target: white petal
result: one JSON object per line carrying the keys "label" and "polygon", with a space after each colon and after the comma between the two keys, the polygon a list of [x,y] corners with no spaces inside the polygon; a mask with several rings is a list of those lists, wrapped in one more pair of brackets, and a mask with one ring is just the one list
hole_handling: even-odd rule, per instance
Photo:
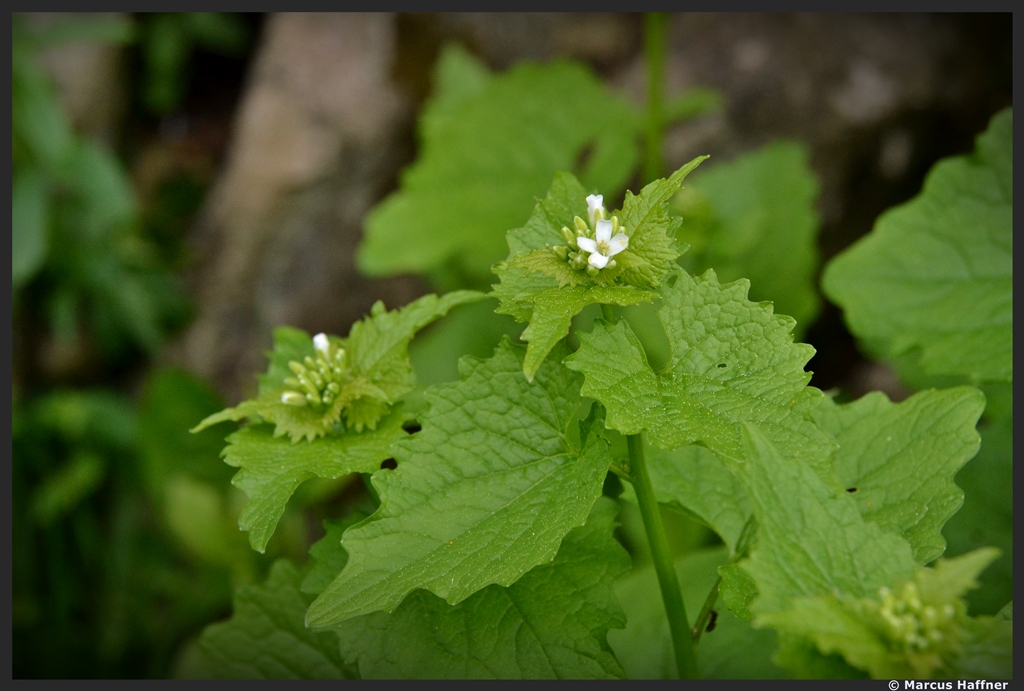
{"label": "white petal", "polygon": [[609,249],[608,256],[613,256],[627,249],[629,237],[624,234],[619,233],[609,241]]}
{"label": "white petal", "polygon": [[589,253],[597,253],[598,251],[596,242],[594,239],[583,237],[579,237],[575,240],[580,249]]}
{"label": "white petal", "polygon": [[597,209],[603,209],[603,195],[589,195],[586,199],[588,206],[588,211],[591,227],[593,227],[595,222],[595,214]]}
{"label": "white petal", "polygon": [[607,265],[609,258],[599,253],[594,253],[589,255],[588,263],[592,266],[598,269],[602,269]]}
{"label": "white petal", "polygon": [[325,356],[329,356],[329,341],[327,335],[324,333],[318,333],[313,339],[314,348],[318,351],[322,352]]}
{"label": "white petal", "polygon": [[596,225],[595,234],[597,242],[606,244],[610,241],[613,225],[610,220],[599,220]]}

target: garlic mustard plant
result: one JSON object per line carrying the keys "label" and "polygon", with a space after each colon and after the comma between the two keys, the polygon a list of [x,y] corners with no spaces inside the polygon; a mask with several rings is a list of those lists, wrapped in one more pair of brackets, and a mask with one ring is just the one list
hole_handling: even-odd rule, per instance
{"label": "garlic mustard plant", "polygon": [[[278,560],[265,583],[238,588],[233,618],[206,628],[196,654],[208,676],[378,678],[865,677],[893,679],[1012,677],[1012,600],[1004,590],[997,608],[973,612],[970,596],[1001,552],[975,543],[946,559],[951,524],[966,494],[958,482],[984,454],[1002,454],[1012,411],[1012,363],[1006,358],[1013,311],[966,316],[927,298],[962,291],[997,307],[1012,304],[1011,114],[998,114],[973,155],[938,164],[941,186],[880,219],[877,231],[826,270],[826,286],[854,308],[852,328],[905,359],[920,356],[927,373],[972,375],[955,381],[937,380],[899,403],[877,391],[847,403],[811,385],[812,346],[794,340],[795,321],[766,301],[749,299],[749,280],[722,281],[714,269],[691,274],[678,261],[687,248],[678,238],[685,221],[668,206],[704,156],[624,197],[621,209],[609,214],[602,196],[568,172],[557,173],[531,215],[507,233],[508,256],[492,268],[498,280],[488,292],[463,291],[427,296],[392,312],[379,303],[344,338],[280,328],[256,397],[199,423],[244,422],[228,438],[224,455],[248,501],[238,523],[256,550],[265,550],[292,495],[305,480],[360,474],[367,488],[364,505],[327,522],[305,565]],[[407,347],[420,329],[461,306],[489,299],[524,327],[518,344],[508,335],[486,353],[459,359],[458,379],[417,389]],[[949,253],[963,285],[947,286],[946,273],[919,275],[939,246],[964,247],[963,230],[934,215],[934,196],[978,222],[982,254]],[[865,302],[859,267],[878,264],[902,311],[897,320]],[[697,548],[670,542],[669,520],[702,539]],[[648,323],[616,308],[648,305]],[[969,353],[955,344],[986,340],[994,347]],[[661,336],[663,357],[650,357],[652,335]],[[444,322],[437,333],[457,344]]]}

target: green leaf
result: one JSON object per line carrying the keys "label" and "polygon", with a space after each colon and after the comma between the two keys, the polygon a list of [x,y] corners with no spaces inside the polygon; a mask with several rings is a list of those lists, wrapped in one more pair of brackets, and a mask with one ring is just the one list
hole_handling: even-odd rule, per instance
{"label": "green leaf", "polygon": [[348,664],[357,664],[362,678],[448,679],[453,678],[535,678],[584,679],[621,678],[625,675],[605,639],[609,629],[626,623],[613,589],[613,579],[629,569],[629,557],[614,538],[616,506],[612,500],[599,498],[584,526],[575,528],[565,536],[553,561],[536,566],[507,588],[491,585],[454,606],[423,590],[414,591],[390,614],[379,612],[351,619],[335,627]]}
{"label": "green leaf", "polygon": [[12,25],[12,138],[14,151],[24,151],[27,159],[40,166],[47,174],[59,176],[66,172],[66,167],[78,147],[78,140],[64,111],[51,78],[39,64],[36,47],[25,23],[15,16]]}
{"label": "green leaf", "polygon": [[806,465],[783,457],[764,433],[752,425],[743,423],[746,462],[737,466],[737,473],[746,486],[758,525],[757,541],[749,557],[739,563],[756,584],[760,595],[751,608],[756,614],[787,609],[792,598],[838,592],[861,596],[875,593],[880,586],[889,586],[910,576],[914,562],[909,544],[900,536],[884,532],[877,523],[867,522],[860,514],[852,497],[844,491],[831,489]]}
{"label": "green leaf", "polygon": [[418,387],[422,387],[459,380],[458,361],[463,354],[481,358],[489,357],[505,335],[516,340],[524,328],[508,316],[494,314],[495,303],[492,299],[469,305],[454,312],[425,331],[411,343],[409,352]]}
{"label": "green leaf", "polygon": [[[616,592],[626,614],[626,628],[609,632],[608,640],[630,679],[672,679],[676,673],[669,629],[653,565],[647,565],[616,581]],[[714,629],[703,634],[697,649],[701,677],[707,679],[758,679],[781,678],[784,673],[769,660],[775,647],[775,634],[770,630],[755,630],[749,623],[737,618],[719,605]],[[730,557],[727,549],[719,547],[701,550],[676,558],[675,565],[687,611],[693,616],[699,612],[716,579],[718,567]]]}
{"label": "green leaf", "polygon": [[[751,507],[742,484],[712,451],[702,446],[690,445],[669,451],[653,447],[648,449],[646,458],[648,469],[658,503],[682,512],[713,529],[733,552],[742,531],[751,514]],[[623,498],[636,503],[635,493],[631,484],[626,483]]]}
{"label": "green leaf", "polygon": [[284,402],[282,395],[290,391],[285,378],[291,375],[290,364],[313,356],[312,339],[304,332],[289,327],[275,331],[275,350],[268,354],[270,364],[267,373],[260,378],[260,391],[258,397],[205,418],[192,431],[197,432],[222,421],[246,419],[265,420],[275,424],[274,436],[288,435],[294,443],[305,437],[308,441],[332,433],[344,414],[346,426],[359,432],[366,428],[375,429],[380,419],[385,416],[399,397],[413,389],[413,373],[408,354],[408,346],[416,332],[447,313],[452,307],[485,299],[485,294],[473,291],[456,291],[439,298],[435,295],[426,295],[397,310],[388,312],[381,301],[374,303],[369,316],[353,325],[347,339],[332,338],[332,344],[345,352],[345,361],[339,393],[331,404],[320,407],[309,405],[297,406]]}
{"label": "green leaf", "polygon": [[281,560],[274,563],[267,581],[261,585],[241,585],[234,595],[234,615],[227,621],[209,626],[202,633],[199,643],[201,657],[196,672],[207,678],[236,679],[334,679],[351,678],[342,661],[334,633],[312,631],[304,627],[303,617],[310,598],[299,591],[301,574],[291,563]]}
{"label": "green leaf", "polygon": [[468,60],[455,54],[440,62],[436,79],[443,87],[438,105],[428,104],[421,130],[421,157],[401,175],[401,189],[376,207],[366,219],[365,238],[357,259],[361,270],[372,275],[428,271],[452,263],[478,281],[485,281],[491,265],[503,255],[505,230],[522,222],[557,170],[580,170],[587,185],[612,193],[625,185],[639,158],[636,137],[640,121],[631,104],[609,93],[600,80],[579,64],[558,61],[542,65],[521,63],[504,74],[483,78],[479,68],[467,67]]}
{"label": "green leaf", "polygon": [[955,481],[965,492],[963,507],[944,525],[943,534],[948,542],[947,554],[951,556],[965,553],[981,545],[989,545],[998,548],[1003,555],[981,577],[981,587],[967,596],[973,614],[994,614],[1012,597],[1013,585],[1013,419],[1010,415],[981,427],[981,447],[977,456],[956,475]]}
{"label": "green leaf", "polygon": [[680,189],[685,178],[699,166],[709,156],[699,156],[678,169],[667,178],[653,181],[644,187],[638,196],[627,190],[619,218],[630,240],[628,249],[617,256],[622,280],[626,284],[653,289],[658,288],[680,254],[674,243],[674,234],[682,221],[668,212],[668,202]]}
{"label": "green leaf", "polygon": [[873,392],[847,405],[837,405],[829,399],[823,399],[815,412],[815,418],[824,430],[832,434],[840,445],[833,455],[832,462],[836,475],[867,521],[876,523],[885,531],[902,535],[911,545],[917,562],[925,565],[945,552],[946,544],[940,532],[944,524],[960,508],[965,494],[953,482],[953,477],[976,453],[981,440],[974,427],[985,406],[985,397],[974,387],[958,387],[952,389],[923,391],[898,404],[890,402],[883,392]]}
{"label": "green leaf", "polygon": [[170,369],[157,369],[146,380],[139,411],[138,448],[142,463],[142,470],[151,498],[159,498],[169,477],[179,473],[226,489],[233,471],[220,460],[220,453],[224,445],[223,432],[213,429],[197,434],[190,434],[187,429],[195,420],[218,410],[223,404],[221,398],[210,385],[184,370]]}
{"label": "green leaf", "polygon": [[425,395],[431,407],[421,418],[422,430],[395,446],[396,470],[377,472],[372,479],[381,499],[379,510],[367,521],[346,533],[343,543],[350,556],[346,568],[312,605],[306,619],[311,626],[328,626],[358,615],[379,610],[392,611],[410,591],[423,587],[454,605],[490,584],[510,585],[528,570],[553,558],[563,537],[574,527],[582,525],[600,493],[611,461],[606,440],[592,433],[581,448],[574,435],[579,399],[579,377],[552,362],[542,365],[532,386],[522,374],[523,351],[505,340],[490,360],[463,359],[460,364],[462,381],[430,388]]}
{"label": "green leaf", "polygon": [[839,653],[825,655],[820,652],[812,641],[802,636],[779,631],[778,638],[778,649],[773,657],[773,661],[791,672],[798,679],[824,680],[829,679],[865,679],[870,677],[867,673],[849,665]]}
{"label": "green leaf", "polygon": [[795,331],[797,339],[819,313],[820,301],[816,288],[818,261],[817,236],[821,223],[817,212],[818,182],[809,165],[809,154],[805,146],[796,142],[778,141],[726,163],[714,165],[698,173],[673,203],[673,209],[685,219],[676,238],[691,245],[691,251],[684,257],[683,266],[693,275],[713,267],[723,283],[746,277],[751,283],[750,294],[753,301],[772,300],[776,313],[792,316],[798,322]]}
{"label": "green leaf", "polygon": [[34,490],[32,498],[32,512],[35,519],[45,527],[61,516],[73,512],[77,505],[98,489],[106,471],[106,464],[103,458],[96,454],[88,451],[80,451],[69,461],[53,472]]}
{"label": "green leaf", "polygon": [[[640,291],[627,286],[589,287],[578,286],[570,288],[550,288],[532,295],[532,311],[527,328],[522,332],[521,339],[529,344],[524,362],[524,372],[530,380],[549,353],[568,333],[572,318],[590,304],[633,305],[652,301],[658,295],[647,291]],[[499,307],[497,311],[504,314],[503,308]]]}
{"label": "green leaf", "polygon": [[408,435],[401,426],[407,418],[399,408],[381,421],[377,428],[360,433],[350,430],[340,434],[327,436],[308,443],[294,444],[273,434],[269,425],[247,425],[228,437],[224,455],[228,465],[240,468],[231,481],[250,498],[239,518],[239,528],[249,532],[250,543],[255,550],[263,552],[291,496],[303,481],[316,477],[332,479],[356,472],[370,473],[379,470],[381,463],[392,456],[392,444]]}
{"label": "green leaf", "polygon": [[15,174],[12,189],[12,281],[15,288],[19,287],[31,278],[39,269],[45,260],[49,243],[49,227],[48,191],[42,174],[34,169],[23,173]]}
{"label": "green leaf", "polygon": [[733,563],[720,568],[720,574],[723,580],[720,589],[720,599],[729,609],[739,617],[746,620],[751,620],[755,617],[751,609],[758,596],[758,589],[756,584],[748,573],[740,565]]}
{"label": "green leaf", "polygon": [[694,87],[671,99],[665,104],[664,119],[665,124],[688,120],[703,114],[720,111],[724,105],[723,95],[717,90],[705,87]]}
{"label": "green leaf", "polygon": [[951,664],[956,677],[964,679],[1013,679],[1013,670],[1012,621],[985,616],[981,616],[974,619],[968,619],[964,624],[966,640],[961,655]]}
{"label": "green leaf", "polygon": [[119,452],[127,452],[134,448],[138,439],[137,412],[130,399],[107,389],[83,390],[55,390],[34,402],[34,417],[41,425],[73,442],[97,442],[111,447]]}
{"label": "green leaf", "polygon": [[237,530],[229,504],[222,487],[198,480],[185,474],[174,474],[167,479],[162,487],[162,498],[163,517],[170,533],[193,554],[210,563],[235,570],[237,574],[247,574],[251,562],[245,538]]}
{"label": "green leaf", "polygon": [[357,509],[349,516],[342,520],[324,521],[325,535],[310,547],[309,553],[313,559],[313,563],[301,584],[302,592],[312,595],[316,595],[323,591],[337,576],[341,572],[348,560],[347,552],[341,547],[341,541],[345,531],[368,517],[363,511]]}
{"label": "green leaf", "polygon": [[976,577],[996,556],[995,550],[985,549],[951,560],[939,560],[933,568],[917,568],[913,581],[895,584],[895,593],[883,587],[874,597],[856,597],[840,592],[796,599],[789,610],[761,615],[757,622],[812,640],[822,655],[840,653],[850,665],[869,672],[873,678],[916,678],[947,677],[969,669],[971,675],[1003,677],[1009,674],[1010,646],[1009,636],[1002,637],[997,629],[1004,624],[1008,634],[1013,625],[987,617],[971,620],[966,617],[961,595],[976,585]]}
{"label": "green leaf", "polygon": [[823,288],[828,297],[843,308],[850,331],[891,357],[919,349],[922,368],[931,375],[966,375],[978,381],[1012,380],[1012,110],[1007,109],[994,116],[987,131],[978,137],[974,155],[943,159],[932,168],[918,197],[881,215],[871,233],[829,263],[823,278]]}
{"label": "green leaf", "polygon": [[112,152],[100,144],[90,141],[82,141],[75,151],[70,172],[71,182],[82,203],[75,221],[75,233],[84,235],[92,241],[116,237],[116,232],[131,227],[136,221],[138,207],[135,193],[124,167]]}
{"label": "green leaf", "polygon": [[493,77],[487,67],[458,43],[449,43],[443,47],[437,59],[433,77],[433,91],[430,98],[424,105],[419,121],[419,133],[422,141],[428,141],[442,135],[450,125],[449,120],[458,113],[459,107],[465,102],[480,93]]}
{"label": "green leaf", "polygon": [[636,336],[623,320],[612,326],[599,320],[590,334],[580,334],[581,348],[565,361],[566,366],[586,375],[582,393],[601,401],[608,409],[608,426],[626,435],[645,431],[650,442],[666,450],[699,441],[727,461],[744,458],[738,422],[756,422],[781,452],[813,465],[825,479],[832,474],[824,460],[836,443],[811,420],[810,413],[822,394],[807,384],[811,375],[802,369],[814,352],[810,345],[792,343],[793,319],[772,314],[771,305],[746,301],[747,281],[721,286],[712,270],[696,280],[680,270],[662,289],[663,303],[659,313],[673,352],[665,370],[653,372]]}

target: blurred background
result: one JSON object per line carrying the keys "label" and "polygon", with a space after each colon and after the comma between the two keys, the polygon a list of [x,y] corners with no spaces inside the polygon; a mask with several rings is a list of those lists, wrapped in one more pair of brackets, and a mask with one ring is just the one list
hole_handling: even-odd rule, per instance
{"label": "blurred background", "polygon": [[[994,113],[1012,103],[1010,14],[678,14],[659,19],[664,43],[654,74],[662,92],[655,157],[650,151],[651,22],[640,14],[29,14],[13,15],[12,71],[13,677],[167,677],[203,626],[227,615],[234,586],[261,577],[276,556],[303,560],[324,519],[361,501],[361,485],[344,481],[303,484],[265,555],[254,553],[235,524],[245,497],[229,484],[233,470],[219,460],[225,425],[192,436],[186,431],[206,415],[253,394],[277,325],[342,334],[380,298],[391,309],[427,292],[489,285],[489,264],[504,257],[504,231],[524,222],[556,170],[571,169],[612,201],[701,154],[711,154],[673,207],[689,220],[690,270],[714,266],[725,279],[751,277],[753,299],[774,299],[779,312],[797,316],[801,338],[815,346],[813,385],[853,398],[877,388],[900,400],[908,391],[887,366],[867,359],[816,286],[822,264],[870,230],[880,212],[917,194],[928,169],[941,157],[969,152]],[[422,384],[452,378],[459,353],[488,354],[502,332],[517,334],[522,326],[488,317],[489,301],[479,314],[454,315],[427,333],[412,355]],[[502,213],[474,216],[470,181],[445,173],[446,167],[495,172]],[[559,152],[541,164],[504,168],[502,159],[546,126]],[[776,264],[762,279],[750,255],[761,244],[785,248],[792,238],[799,265]],[[747,183],[764,192],[749,208],[719,200]],[[509,127],[487,120],[499,98],[509,98]],[[772,209],[775,183],[794,208]],[[463,232],[446,215],[475,219]]]}

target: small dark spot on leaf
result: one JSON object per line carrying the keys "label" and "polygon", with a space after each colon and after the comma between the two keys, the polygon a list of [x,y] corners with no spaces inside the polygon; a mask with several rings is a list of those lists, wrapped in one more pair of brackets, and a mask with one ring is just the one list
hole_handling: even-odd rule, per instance
{"label": "small dark spot on leaf", "polygon": [[395,459],[391,458],[384,460],[381,464],[381,469],[388,469],[393,470],[397,468],[397,463]]}
{"label": "small dark spot on leaf", "polygon": [[717,367],[721,369],[727,367],[727,364],[725,363],[719,363],[718,365],[717,363]]}
{"label": "small dark spot on leaf", "polygon": [[717,622],[717,617],[718,615],[716,610],[711,610],[709,620],[705,631],[709,633],[714,630]]}
{"label": "small dark spot on leaf", "polygon": [[859,490],[857,489],[859,488],[854,487],[846,489],[846,493],[847,492],[851,494],[855,493]]}
{"label": "small dark spot on leaf", "polygon": [[421,430],[421,426],[418,422],[414,420],[410,420],[402,425],[404,431],[410,434],[414,434]]}

